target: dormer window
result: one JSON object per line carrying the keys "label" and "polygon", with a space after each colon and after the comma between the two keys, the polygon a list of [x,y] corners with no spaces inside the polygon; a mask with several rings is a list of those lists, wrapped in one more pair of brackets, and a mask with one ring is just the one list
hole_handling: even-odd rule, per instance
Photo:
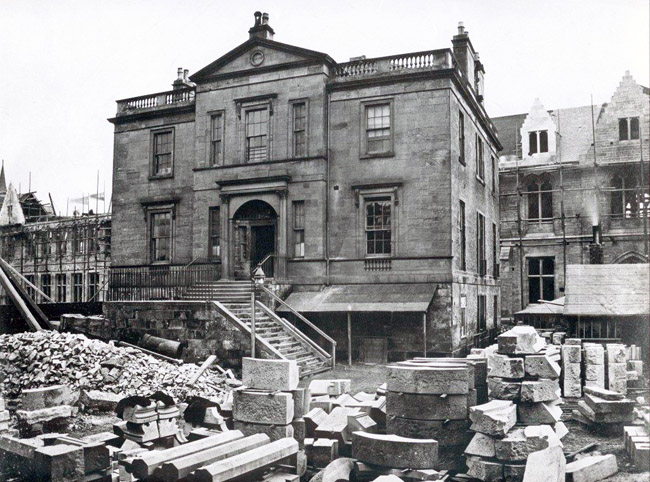
{"label": "dormer window", "polygon": [[548,152],[548,130],[542,130],[540,131],[529,131],[529,155],[540,153],[544,153]]}
{"label": "dormer window", "polygon": [[639,139],[639,117],[629,117],[627,118],[619,118],[619,141],[632,140]]}

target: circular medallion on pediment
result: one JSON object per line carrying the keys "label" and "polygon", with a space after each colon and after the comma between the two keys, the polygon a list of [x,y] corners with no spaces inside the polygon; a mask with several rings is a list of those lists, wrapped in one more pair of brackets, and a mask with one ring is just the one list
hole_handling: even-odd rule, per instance
{"label": "circular medallion on pediment", "polygon": [[257,66],[261,65],[264,61],[264,54],[261,50],[257,50],[253,52],[252,52],[250,56],[250,62],[253,66]]}

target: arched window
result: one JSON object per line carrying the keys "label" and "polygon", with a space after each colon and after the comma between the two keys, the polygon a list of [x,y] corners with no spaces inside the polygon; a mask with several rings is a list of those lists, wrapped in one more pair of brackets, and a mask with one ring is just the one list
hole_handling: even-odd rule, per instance
{"label": "arched window", "polygon": [[552,221],[553,216],[552,195],[552,183],[546,179],[540,184],[538,181],[534,180],[527,185],[528,205],[528,220],[532,222],[537,222]]}
{"label": "arched window", "polygon": [[615,175],[612,179],[610,185],[611,189],[610,196],[610,208],[612,217],[626,218],[637,217],[639,205],[638,194],[638,181],[632,176],[627,176],[623,177],[619,175]]}

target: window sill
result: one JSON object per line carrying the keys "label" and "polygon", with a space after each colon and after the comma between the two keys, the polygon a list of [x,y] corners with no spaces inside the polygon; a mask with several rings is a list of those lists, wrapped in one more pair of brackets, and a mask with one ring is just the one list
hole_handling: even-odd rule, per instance
{"label": "window sill", "polygon": [[150,263],[150,266],[157,266],[155,267],[162,266],[171,266],[171,261],[156,261]]}
{"label": "window sill", "polygon": [[170,179],[174,177],[174,175],[172,174],[167,174],[163,175],[150,175],[148,178],[148,180],[152,181],[153,180]]}
{"label": "window sill", "polygon": [[367,153],[360,155],[360,159],[368,159],[383,158],[394,157],[395,153],[392,151],[386,151],[388,152],[372,153]]}

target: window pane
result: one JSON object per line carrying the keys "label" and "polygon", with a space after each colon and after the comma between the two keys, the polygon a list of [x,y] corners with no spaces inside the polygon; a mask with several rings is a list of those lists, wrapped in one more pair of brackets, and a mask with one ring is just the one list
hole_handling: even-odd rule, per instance
{"label": "window pane", "polygon": [[536,278],[529,278],[529,303],[538,303],[538,300],[541,299],[541,287],[540,278],[534,277]]}
{"label": "window pane", "polygon": [[538,152],[537,143],[537,132],[529,132],[529,154],[537,153]]}
{"label": "window pane", "polygon": [[390,118],[390,104],[381,104],[383,105],[369,106],[366,107],[366,143],[368,152],[386,152],[390,151],[390,127],[391,123]]}
{"label": "window pane", "polygon": [[542,265],[542,274],[547,275],[553,275],[554,273],[554,259],[551,257],[546,257],[541,259]]}
{"label": "window pane", "polygon": [[263,162],[267,160],[267,143],[268,121],[268,109],[262,109],[247,111],[246,116],[247,162]]}
{"label": "window pane", "polygon": [[639,119],[638,117],[634,117],[630,119],[630,139],[639,139]]}
{"label": "window pane", "polygon": [[553,217],[552,194],[552,192],[542,192],[541,195],[542,208],[541,217],[545,219],[550,219]]}
{"label": "window pane", "polygon": [[540,263],[538,258],[529,258],[528,263],[528,274],[531,275],[535,275],[540,274]]}
{"label": "window pane", "polygon": [[543,280],[543,295],[542,299],[549,301],[554,299],[554,277],[544,277]]}
{"label": "window pane", "polygon": [[544,152],[548,152],[548,132],[546,131],[540,131],[539,135],[540,137],[540,147],[539,152],[544,153]]}
{"label": "window pane", "polygon": [[625,140],[629,139],[628,132],[628,127],[627,118],[620,118],[619,121],[619,140]]}
{"label": "window pane", "polygon": [[[531,220],[535,220],[539,219],[539,192],[529,192],[528,197],[528,218]],[[530,190],[530,185],[529,188]]]}

